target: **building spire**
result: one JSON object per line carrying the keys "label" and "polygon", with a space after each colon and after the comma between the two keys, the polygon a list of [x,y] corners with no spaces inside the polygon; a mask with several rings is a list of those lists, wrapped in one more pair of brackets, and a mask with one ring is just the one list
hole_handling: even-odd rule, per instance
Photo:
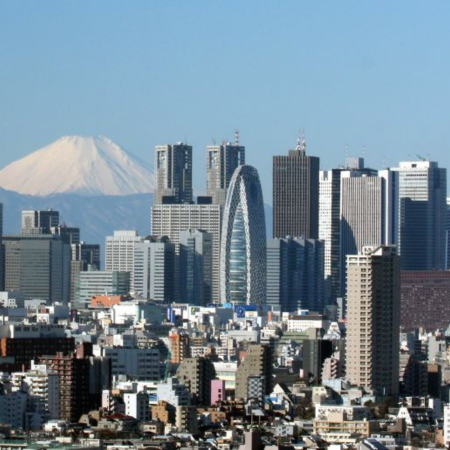
{"label": "building spire", "polygon": [[306,154],[306,143],[305,134],[303,131],[298,135],[296,143],[296,151],[300,152],[304,157]]}

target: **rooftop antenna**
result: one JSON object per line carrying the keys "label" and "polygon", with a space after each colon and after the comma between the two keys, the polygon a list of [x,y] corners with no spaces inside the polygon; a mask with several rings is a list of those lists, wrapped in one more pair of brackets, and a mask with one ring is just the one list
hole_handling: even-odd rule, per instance
{"label": "rooftop antenna", "polygon": [[239,144],[239,130],[235,130],[235,146],[238,146]]}
{"label": "rooftop antenna", "polygon": [[348,168],[348,159],[349,155],[348,150],[348,144],[346,144],[345,149],[345,167]]}
{"label": "rooftop antenna", "polygon": [[366,146],[362,145],[362,157],[364,160],[365,156],[365,147]]}
{"label": "rooftop antenna", "polygon": [[302,135],[301,150],[303,155],[306,155],[306,141],[305,132],[303,128]]}

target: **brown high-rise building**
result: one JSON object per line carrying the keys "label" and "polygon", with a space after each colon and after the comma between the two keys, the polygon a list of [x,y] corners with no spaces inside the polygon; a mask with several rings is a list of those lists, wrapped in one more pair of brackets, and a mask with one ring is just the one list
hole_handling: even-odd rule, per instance
{"label": "brown high-rise building", "polygon": [[263,388],[263,394],[267,395],[271,393],[272,385],[272,358],[271,347],[264,345],[254,344],[249,346],[245,358],[238,367],[236,373],[236,383],[235,398],[247,399],[249,388],[249,380],[257,377],[261,378],[264,385]]}
{"label": "brown high-rise building", "polygon": [[90,363],[88,358],[80,357],[74,353],[67,355],[60,353],[54,356],[43,356],[39,358],[39,363],[47,365],[58,374],[60,382],[60,418],[72,422],[78,422],[81,415],[90,411],[90,396],[89,373]]}
{"label": "brown high-rise building", "polygon": [[189,358],[191,353],[190,348],[190,339],[189,335],[182,331],[176,328],[175,328],[170,331],[169,336],[170,347],[171,357],[171,363],[176,364],[180,364],[185,358]]}
{"label": "brown high-rise building", "polygon": [[346,378],[355,384],[374,391],[379,395],[398,395],[399,383],[399,343],[400,321],[400,258],[396,253],[395,246],[382,246],[376,247],[366,246],[359,255],[347,255],[347,329],[346,352]]}
{"label": "brown high-rise building", "polygon": [[289,236],[317,239],[318,235],[319,189],[319,157],[306,156],[306,144],[298,139],[296,149],[289,151],[288,156],[273,156],[273,238],[282,238]]}

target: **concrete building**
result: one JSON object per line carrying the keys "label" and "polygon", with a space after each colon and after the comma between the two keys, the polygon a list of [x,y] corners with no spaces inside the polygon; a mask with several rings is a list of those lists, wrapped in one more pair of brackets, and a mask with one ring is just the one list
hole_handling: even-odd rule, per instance
{"label": "concrete building", "polygon": [[75,302],[74,304],[76,308],[85,308],[90,304],[93,297],[100,295],[124,295],[130,293],[130,272],[102,271],[96,270],[91,266],[88,271],[80,272],[76,289]]}
{"label": "concrete building", "polygon": [[245,164],[245,147],[238,145],[238,142],[233,143],[227,142],[221,143],[223,144],[207,146],[207,195],[211,197],[214,204],[225,205],[227,190],[234,172],[238,166]]}
{"label": "concrete building", "polygon": [[433,331],[438,329],[447,328],[450,315],[450,304],[448,300],[450,297],[450,271],[430,271],[401,271],[401,325],[404,330],[408,331],[412,331],[421,327],[428,331]]}
{"label": "concrete building", "polygon": [[363,170],[342,171],[341,175],[340,234],[340,246],[341,288],[345,290],[345,269],[346,256],[356,254],[361,251],[363,246],[396,245],[398,241],[398,173],[389,169],[369,174],[368,169]]}
{"label": "concrete building", "polygon": [[205,357],[197,357],[195,358],[184,358],[177,371],[177,377],[181,383],[187,387],[192,396],[193,402],[198,405],[207,406],[211,404],[211,382],[215,377],[215,371],[214,366],[210,359]]}
{"label": "concrete building", "polygon": [[265,381],[264,391],[266,395],[270,394],[272,387],[272,355],[270,347],[258,344],[248,345],[247,353],[244,360],[238,366],[236,373],[236,381],[235,398],[247,399],[248,389],[248,381],[249,377],[264,377]]}
{"label": "concrete building", "polygon": [[191,356],[190,345],[190,339],[189,335],[185,332],[174,327],[169,333],[169,337],[171,357],[171,362],[174,364],[180,364],[185,358],[189,358]]}
{"label": "concrete building", "polygon": [[315,381],[313,383],[320,384],[322,377],[322,371],[325,360],[333,355],[333,343],[329,340],[308,339],[303,342],[303,369],[306,377]]}
{"label": "concrete building", "polygon": [[5,290],[4,289],[4,265],[5,263],[3,253],[2,236],[3,238],[3,205],[4,204],[0,203],[0,292]]}
{"label": "concrete building", "polygon": [[309,239],[318,239],[319,174],[319,158],[306,155],[306,143],[298,138],[296,150],[289,150],[288,155],[278,156],[273,156],[273,238],[283,238],[287,236],[303,237]]}
{"label": "concrete building", "polygon": [[141,422],[145,422],[150,420],[150,414],[149,395],[144,392],[132,393],[134,392],[126,392],[123,394],[123,398],[125,406],[125,414],[134,418]]}
{"label": "concrete building", "polygon": [[175,256],[175,245],[166,237],[147,236],[142,242],[134,244],[134,263],[132,279],[132,291],[139,294],[144,298],[165,303],[171,303],[174,299]]}
{"label": "concrete building", "polygon": [[59,225],[60,218],[59,217],[59,211],[50,210],[30,210],[22,211],[22,217],[21,224],[22,234],[28,235],[31,234],[51,234],[51,228]]}
{"label": "concrete building", "polygon": [[105,269],[106,271],[127,272],[133,273],[134,265],[134,245],[137,243],[142,242],[143,238],[139,236],[137,230],[122,230],[118,231],[114,231],[113,236],[106,237],[106,248]]}
{"label": "concrete building", "polygon": [[180,233],[190,229],[200,229],[213,235],[213,252],[212,271],[213,275],[212,292],[212,296],[214,303],[220,303],[219,289],[220,269],[219,271],[222,214],[223,209],[221,205],[207,204],[153,204],[152,209],[151,229],[153,235],[168,236],[171,242],[175,244],[176,255],[179,255]]}
{"label": "concrete building", "polygon": [[124,374],[131,379],[144,380],[160,380],[160,371],[159,350],[156,348],[145,348],[115,347],[103,347],[95,345],[93,352],[96,357],[106,357],[111,359],[111,375],[117,375]]}
{"label": "concrete building", "polygon": [[171,377],[173,378],[168,378],[165,382],[159,383],[157,387],[157,397],[159,403],[163,401],[173,406],[186,406],[191,404],[191,395],[189,391],[186,386],[179,381],[176,377]]}
{"label": "concrete building", "polygon": [[155,161],[154,165],[155,171],[155,180],[154,205],[166,203],[187,204],[191,203],[193,198],[192,183],[192,146],[187,145],[180,142],[172,145],[160,145],[155,147]]}
{"label": "concrete building", "polygon": [[[226,399],[225,381],[220,379],[215,379],[211,381],[211,398],[210,405],[213,406],[217,404],[219,402],[225,401]],[[213,368],[216,368],[215,364]]]}
{"label": "concrete building", "polygon": [[374,391],[379,395],[397,395],[399,386],[399,343],[400,321],[400,259],[396,252],[395,247],[388,246],[364,247],[362,252],[358,255],[348,255],[347,260],[347,300],[348,304],[346,350],[346,377],[355,384]]}
{"label": "concrete building", "polygon": [[68,304],[70,297],[70,246],[57,237],[49,235],[26,235],[18,236],[12,235],[4,236],[2,242],[5,264],[4,280],[5,284],[5,290],[19,292],[23,294],[26,300],[31,299],[42,299],[48,303],[61,302]]}
{"label": "concrete building", "polygon": [[223,219],[220,258],[220,277],[221,303],[250,304],[264,304],[266,300],[266,238],[264,204],[261,186],[257,170],[251,166],[244,165],[236,169],[229,186]]}
{"label": "concrete building", "polygon": [[83,242],[71,244],[71,261],[70,294],[70,303],[73,307],[75,303],[76,290],[79,280],[79,276],[80,272],[87,271],[90,266],[99,270],[101,269],[100,252],[100,245],[96,244],[87,244]]}
{"label": "concrete building", "polygon": [[279,306],[283,312],[291,312],[301,309],[307,309],[322,312],[325,306],[324,299],[324,250],[323,241],[309,239],[289,237],[285,238],[275,238],[268,241],[267,246],[267,280],[266,303],[273,306]]}
{"label": "concrete building", "polygon": [[446,257],[445,232],[447,207],[446,202],[447,188],[446,169],[439,168],[437,162],[422,160],[418,161],[401,162],[398,169],[399,175],[399,196],[400,202],[399,211],[399,247],[403,270],[421,270],[444,269]]}
{"label": "concrete building", "polygon": [[185,230],[180,233],[179,275],[180,285],[180,301],[199,306],[205,306],[212,303],[213,261],[213,234],[200,230]]}

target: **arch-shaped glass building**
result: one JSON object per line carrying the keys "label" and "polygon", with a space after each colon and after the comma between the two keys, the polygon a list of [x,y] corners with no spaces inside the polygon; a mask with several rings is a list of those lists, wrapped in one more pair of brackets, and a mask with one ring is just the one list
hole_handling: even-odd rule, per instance
{"label": "arch-shaped glass building", "polygon": [[221,303],[248,304],[264,304],[266,297],[266,239],[265,218],[263,196],[258,172],[254,167],[247,165],[241,165],[235,170],[227,192],[222,228],[220,271]]}

